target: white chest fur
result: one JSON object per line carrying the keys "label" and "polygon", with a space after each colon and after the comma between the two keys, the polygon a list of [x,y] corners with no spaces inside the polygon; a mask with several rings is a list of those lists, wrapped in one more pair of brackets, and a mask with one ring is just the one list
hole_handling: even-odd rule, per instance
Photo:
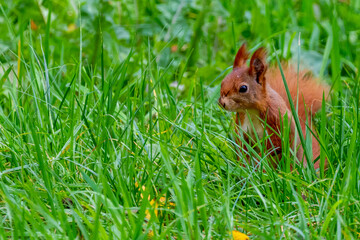
{"label": "white chest fur", "polygon": [[256,132],[258,138],[261,139],[263,138],[264,131],[264,127],[262,122],[260,118],[259,117],[259,112],[254,110],[248,110],[244,112],[244,117],[242,122],[241,123],[241,127],[243,131],[248,133],[255,141],[256,137],[254,133]]}

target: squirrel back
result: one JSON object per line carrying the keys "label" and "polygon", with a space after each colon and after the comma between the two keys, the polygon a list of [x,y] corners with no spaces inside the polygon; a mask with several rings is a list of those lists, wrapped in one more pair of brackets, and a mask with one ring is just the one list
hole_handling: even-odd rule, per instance
{"label": "squirrel back", "polygon": [[[288,64],[282,64],[282,70],[285,77],[294,106],[296,107],[298,98],[298,114],[304,136],[305,136],[305,127],[306,119],[309,123],[313,115],[321,109],[323,96],[326,98],[329,92],[329,87],[326,85],[320,82],[320,80],[314,77],[310,71],[304,70],[300,70],[299,73],[292,66]],[[277,92],[284,100],[288,108],[291,109],[287,94],[279,67],[272,67],[268,69],[266,76],[268,84],[270,84],[271,88]]]}

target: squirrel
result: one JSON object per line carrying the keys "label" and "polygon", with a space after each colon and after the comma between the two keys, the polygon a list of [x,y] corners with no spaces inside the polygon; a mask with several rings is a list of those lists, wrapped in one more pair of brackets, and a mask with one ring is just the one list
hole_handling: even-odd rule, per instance
{"label": "squirrel", "polygon": [[[249,66],[246,64],[249,54],[246,49],[246,44],[243,44],[237,52],[233,65],[233,70],[222,80],[220,94],[219,103],[226,111],[236,112],[236,133],[240,135],[239,128],[242,128],[244,140],[251,145],[256,137],[254,131],[259,139],[265,139],[265,147],[277,161],[272,163],[275,168],[278,165],[282,155],[281,124],[283,116],[288,116],[288,121],[290,128],[290,146],[294,145],[296,127],[294,119],[292,115],[290,105],[280,70],[276,67],[272,67],[268,68],[266,61],[266,50],[262,48],[257,49],[251,57]],[[329,87],[315,78],[306,70],[298,72],[289,65],[285,64],[283,71],[289,90],[292,100],[296,106],[298,99],[298,114],[302,132],[304,137],[306,136],[306,123],[313,130],[311,119],[314,115],[321,107],[323,95],[327,96],[329,92]],[[320,146],[316,139],[312,134],[312,144],[313,160],[317,159],[320,153]],[[297,139],[297,158],[300,162],[304,158],[304,166],[308,165],[303,155],[303,150],[298,137]],[[246,146],[238,140],[239,145],[245,154],[248,154]],[[320,161],[314,163],[314,169],[319,169]]]}

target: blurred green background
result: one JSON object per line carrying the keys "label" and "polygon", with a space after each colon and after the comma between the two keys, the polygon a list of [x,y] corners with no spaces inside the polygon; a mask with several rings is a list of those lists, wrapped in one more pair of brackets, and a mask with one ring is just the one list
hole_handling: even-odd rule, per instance
{"label": "blurred green background", "polygon": [[[324,57],[324,53],[341,56],[333,71],[340,71],[345,76],[354,72],[359,64],[359,1],[219,1],[215,0],[193,1],[144,1],[138,0],[124,1],[50,1],[12,0],[2,2],[0,25],[3,33],[0,40],[1,62],[15,64],[17,60],[18,41],[22,38],[25,46],[31,34],[34,50],[40,54],[44,50],[48,55],[49,64],[55,66],[63,66],[78,58],[80,51],[80,39],[82,48],[82,57],[86,66],[99,66],[103,40],[104,65],[109,66],[124,60],[132,49],[131,70],[128,75],[134,75],[145,62],[149,49],[152,57],[156,57],[157,64],[163,68],[168,68],[168,75],[175,75],[180,66],[186,62],[189,52],[193,52],[187,69],[188,73],[196,67],[207,83],[212,81],[221,71],[230,66],[237,49],[243,41],[253,47],[261,45],[271,49],[273,44],[283,59],[296,58],[298,36],[301,32],[301,56],[304,63],[314,71],[321,74],[332,72],[328,64],[321,69],[322,61],[328,61],[331,56]],[[23,58],[29,57],[30,48],[24,47]],[[328,49],[334,49],[330,53],[325,51],[328,43]],[[44,37],[48,30],[49,38]]]}

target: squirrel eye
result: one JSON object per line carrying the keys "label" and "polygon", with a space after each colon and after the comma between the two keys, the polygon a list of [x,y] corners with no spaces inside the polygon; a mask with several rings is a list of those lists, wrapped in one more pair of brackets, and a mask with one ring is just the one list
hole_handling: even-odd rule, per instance
{"label": "squirrel eye", "polygon": [[246,85],[242,85],[239,90],[240,93],[245,93],[247,90],[248,89]]}

